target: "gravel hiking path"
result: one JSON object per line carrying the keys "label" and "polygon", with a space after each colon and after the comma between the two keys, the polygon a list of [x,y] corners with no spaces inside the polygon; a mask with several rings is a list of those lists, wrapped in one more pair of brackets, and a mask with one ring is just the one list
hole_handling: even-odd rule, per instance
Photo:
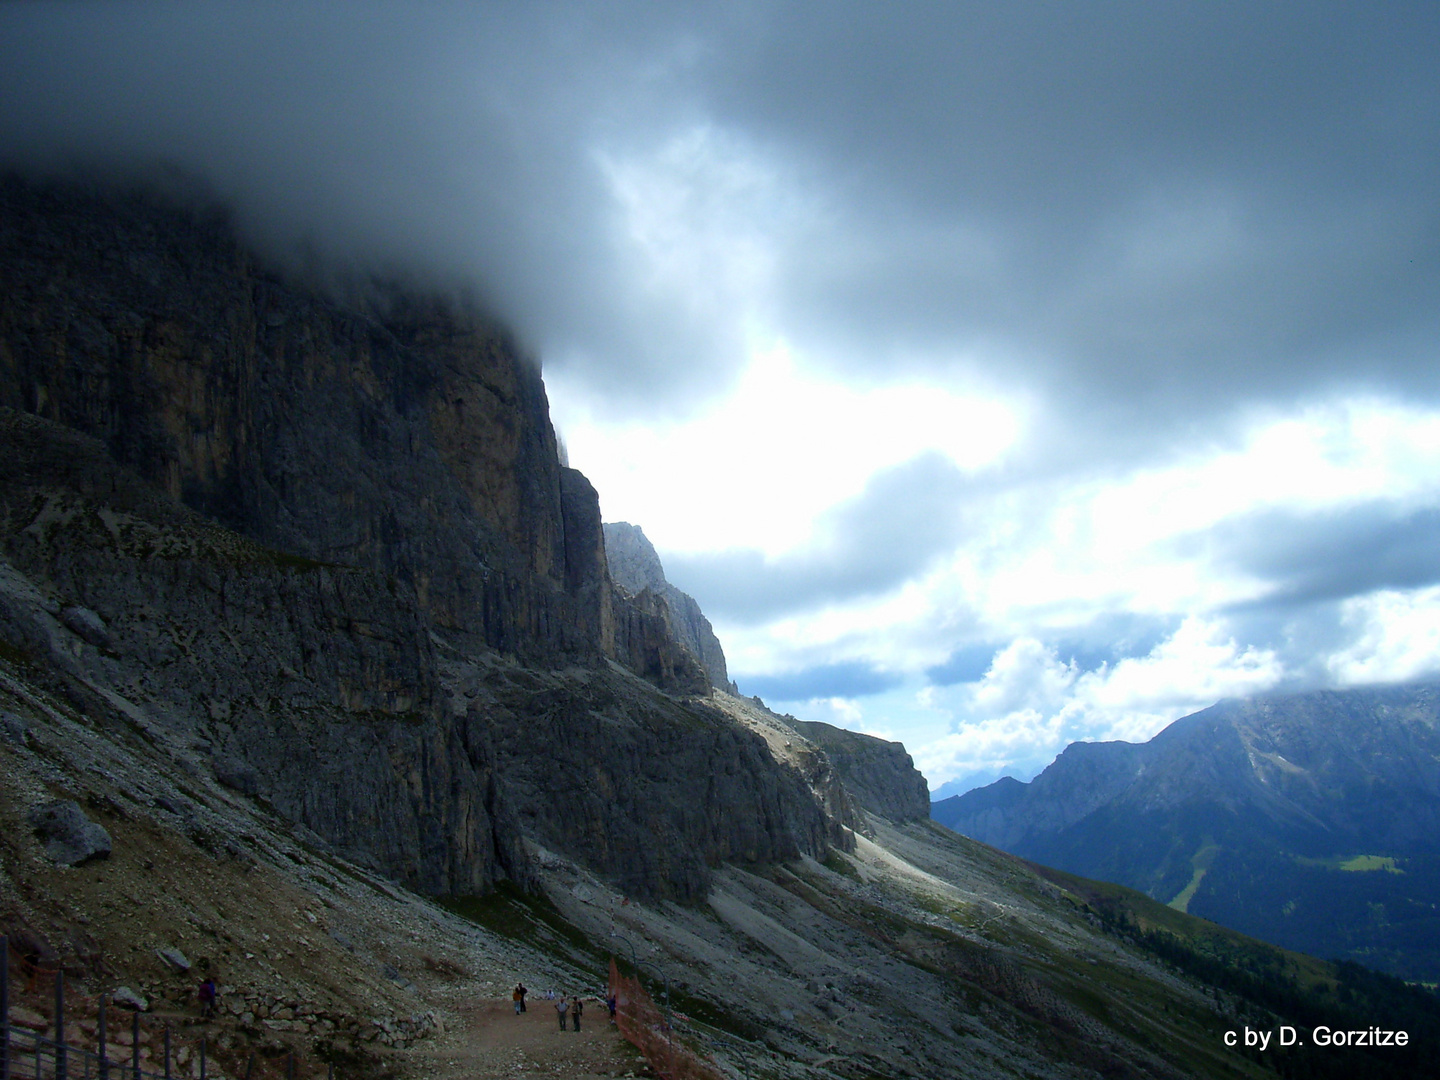
{"label": "gravel hiking path", "polygon": [[463,1026],[410,1052],[424,1055],[424,1059],[412,1058],[415,1068],[403,1070],[407,1076],[470,1078],[477,1080],[515,1080],[519,1078],[564,1077],[573,1080],[598,1080],[619,1077],[654,1077],[637,1051],[610,1026],[603,1002],[586,999],[581,1031],[577,1034],[567,1016],[567,1031],[560,1033],[553,1004],[541,997],[527,1001],[527,1011],[517,1016],[509,999],[484,1000],[457,1008]]}

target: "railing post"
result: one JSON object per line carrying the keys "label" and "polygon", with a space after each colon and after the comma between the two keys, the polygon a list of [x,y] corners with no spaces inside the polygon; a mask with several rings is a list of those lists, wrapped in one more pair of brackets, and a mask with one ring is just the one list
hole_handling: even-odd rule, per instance
{"label": "railing post", "polygon": [[64,999],[64,969],[57,968],[55,975],[55,1003],[54,1018],[56,1031],[55,1050],[55,1080],[66,1080],[67,1064],[67,1050],[65,1034]]}
{"label": "railing post", "polygon": [[294,1080],[295,1074],[295,1062],[293,1050],[287,1057],[287,1080]]}
{"label": "railing post", "polygon": [[252,1051],[249,1055],[246,1068],[244,1080],[251,1080],[255,1058],[255,1053]]}
{"label": "railing post", "polygon": [[140,1015],[138,1009],[132,1015],[132,1062],[133,1080],[141,1080],[140,1035]]}
{"label": "railing post", "polygon": [[9,951],[8,936],[0,936],[0,1080],[10,1080],[10,1033],[9,1010]]}
{"label": "railing post", "polygon": [[171,1028],[167,1022],[164,1029],[164,1080],[171,1080]]}
{"label": "railing post", "polygon": [[102,994],[99,1005],[97,1033],[99,1057],[98,1072],[99,1080],[108,1080],[107,1017],[107,997]]}
{"label": "railing post", "polygon": [[202,1037],[200,1044],[200,1065],[199,1080],[206,1080],[206,1068],[207,1064],[206,1057],[206,1039]]}

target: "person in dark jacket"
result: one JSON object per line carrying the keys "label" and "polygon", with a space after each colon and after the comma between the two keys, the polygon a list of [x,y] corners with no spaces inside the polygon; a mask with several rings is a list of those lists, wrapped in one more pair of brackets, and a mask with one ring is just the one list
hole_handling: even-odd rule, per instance
{"label": "person in dark jacket", "polygon": [[573,1030],[578,1033],[581,1029],[581,1015],[583,1011],[583,1004],[579,996],[577,995],[571,999],[571,1012],[573,1023]]}

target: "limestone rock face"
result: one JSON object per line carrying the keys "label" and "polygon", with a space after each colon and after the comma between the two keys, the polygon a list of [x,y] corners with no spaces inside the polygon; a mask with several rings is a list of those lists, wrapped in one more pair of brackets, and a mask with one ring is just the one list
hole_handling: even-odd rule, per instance
{"label": "limestone rock face", "polygon": [[[125,725],[134,711],[160,720],[210,758],[215,776],[238,790],[261,797],[329,842],[409,885],[434,893],[485,891],[498,876],[527,877],[521,841],[502,803],[487,728],[442,709],[433,648],[411,590],[372,571],[317,563],[270,551],[209,523],[114,464],[99,442],[37,417],[0,409],[0,547],[7,573],[0,575],[0,638],[56,669],[88,711],[104,722]],[[59,598],[79,603],[105,621],[111,648],[79,647],[49,608],[60,612]]]}
{"label": "limestone rock face", "polygon": [[549,849],[583,860],[629,895],[691,900],[705,896],[713,867],[721,862],[766,863],[820,854],[839,835],[799,769],[775,763],[764,741],[704,701],[678,701],[618,667],[545,672],[503,663],[459,665],[448,677],[473,721],[487,725],[496,744],[509,798],[524,829]]}
{"label": "limestone rock face", "polygon": [[703,668],[710,685],[732,693],[736,692],[728,677],[724,653],[709,621],[703,614],[697,601],[668,582],[658,555],[641,528],[626,522],[604,524],[604,544],[612,578],[622,589],[637,597],[648,591],[663,601],[671,634],[690,652]]}
{"label": "limestone rock face", "polygon": [[456,643],[486,646],[544,662],[614,654],[612,596],[605,579],[598,502],[584,478],[561,469],[540,370],[502,329],[453,305],[392,290],[346,304],[286,281],[262,266],[237,242],[223,218],[185,213],[143,197],[38,186],[10,178],[0,185],[0,405],[34,413],[99,438],[118,461],[193,509],[271,549],[322,563],[372,570],[409,589],[429,623]]}
{"label": "limestone rock face", "polygon": [[801,734],[826,752],[845,787],[863,808],[897,823],[928,818],[930,813],[928,784],[901,743],[888,741],[818,722],[801,721],[786,717],[787,721]]}

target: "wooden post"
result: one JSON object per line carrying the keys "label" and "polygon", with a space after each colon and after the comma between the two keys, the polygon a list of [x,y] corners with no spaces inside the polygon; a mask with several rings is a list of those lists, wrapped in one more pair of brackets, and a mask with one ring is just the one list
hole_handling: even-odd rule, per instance
{"label": "wooden post", "polygon": [[9,977],[9,953],[8,936],[0,936],[0,1080],[10,1080]]}
{"label": "wooden post", "polygon": [[206,1039],[202,1037],[200,1044],[200,1071],[199,1080],[206,1080],[206,1068],[207,1064],[206,1055]]}
{"label": "wooden post", "polygon": [[255,1058],[255,1053],[252,1051],[249,1055],[246,1068],[244,1080],[251,1080]]}
{"label": "wooden post", "polygon": [[102,994],[99,1005],[97,1034],[99,1058],[98,1071],[99,1080],[108,1080],[109,1075],[108,1066],[107,1035],[107,997]]}
{"label": "wooden post", "polygon": [[171,1028],[167,1022],[164,1029],[164,1080],[171,1080]]}
{"label": "wooden post", "polygon": [[55,975],[55,1002],[54,1019],[56,1031],[55,1050],[55,1080],[66,1080],[67,1064],[67,1049],[65,1035],[64,996],[64,970],[57,968]]}

